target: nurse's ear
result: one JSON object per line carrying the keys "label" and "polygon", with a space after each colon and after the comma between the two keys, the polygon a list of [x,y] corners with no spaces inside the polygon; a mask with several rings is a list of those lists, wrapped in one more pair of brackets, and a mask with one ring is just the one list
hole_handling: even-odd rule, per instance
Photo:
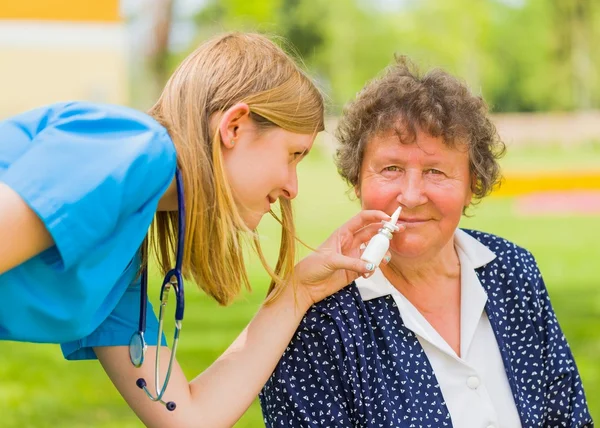
{"label": "nurse's ear", "polygon": [[225,111],[221,116],[219,120],[219,131],[222,143],[225,148],[232,149],[242,133],[243,134],[249,131],[251,126],[250,111],[249,106],[244,103],[237,103]]}

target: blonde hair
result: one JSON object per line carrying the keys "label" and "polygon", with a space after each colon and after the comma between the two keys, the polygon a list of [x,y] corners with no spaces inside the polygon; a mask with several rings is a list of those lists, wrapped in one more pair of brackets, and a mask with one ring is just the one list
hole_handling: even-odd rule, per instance
{"label": "blonde hair", "polygon": [[[298,66],[282,49],[263,35],[244,33],[228,33],[211,39],[202,44],[181,63],[167,83],[159,99],[148,113],[167,129],[175,145],[179,167],[182,173],[185,192],[186,216],[185,250],[183,258],[184,276],[193,278],[200,288],[223,305],[228,304],[240,292],[242,285],[251,289],[244,262],[242,239],[249,230],[240,216],[227,180],[222,157],[220,132],[216,129],[210,129],[210,119],[213,114],[223,112],[237,103],[247,103],[251,116],[260,128],[276,126],[295,133],[314,134],[324,129],[324,110],[322,94]],[[291,276],[295,262],[295,231],[290,200],[280,199],[281,219],[271,213],[282,225],[282,236],[278,260],[275,269],[270,268],[263,255],[258,238],[252,233],[255,248],[262,263],[272,279],[268,301],[272,301],[280,294],[286,280]],[[173,262],[178,222],[176,212],[157,212],[151,229],[150,240],[160,268],[165,274]]]}

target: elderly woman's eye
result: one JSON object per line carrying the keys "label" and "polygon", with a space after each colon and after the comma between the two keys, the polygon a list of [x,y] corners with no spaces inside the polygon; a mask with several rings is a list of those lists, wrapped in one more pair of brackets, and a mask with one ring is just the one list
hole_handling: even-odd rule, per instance
{"label": "elderly woman's eye", "polygon": [[393,166],[388,166],[384,168],[384,171],[394,171],[392,172],[400,171],[400,168],[397,166],[391,165]]}
{"label": "elderly woman's eye", "polygon": [[435,175],[442,175],[445,174],[441,171],[436,169],[429,169],[425,172],[428,174]]}

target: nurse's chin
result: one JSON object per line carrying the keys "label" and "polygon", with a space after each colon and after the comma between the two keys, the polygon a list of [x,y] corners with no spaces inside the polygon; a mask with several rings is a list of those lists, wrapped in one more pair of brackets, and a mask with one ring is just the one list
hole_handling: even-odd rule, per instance
{"label": "nurse's chin", "polygon": [[243,219],[246,226],[251,230],[255,230],[259,225],[266,213],[266,212],[263,211],[259,212],[255,211],[253,212],[249,212],[242,216],[242,220]]}

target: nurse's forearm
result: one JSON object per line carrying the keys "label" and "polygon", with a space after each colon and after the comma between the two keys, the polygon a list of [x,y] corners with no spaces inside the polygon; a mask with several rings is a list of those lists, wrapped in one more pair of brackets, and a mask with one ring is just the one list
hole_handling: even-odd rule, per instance
{"label": "nurse's forearm", "polygon": [[23,200],[18,194],[5,184],[0,182],[0,275],[26,261],[53,245],[53,241],[41,220],[35,213]]}
{"label": "nurse's forearm", "polygon": [[[155,393],[154,382],[155,346],[149,347],[142,368],[134,368],[129,361],[128,347],[124,346],[95,347],[94,351],[109,376],[122,395],[144,424],[149,427],[171,428],[230,427],[241,417],[256,397],[271,374],[286,348],[309,305],[308,301],[299,300],[296,309],[291,286],[270,306],[263,306],[246,328],[222,356],[189,384],[179,365],[176,362],[164,398],[165,402],[174,401],[177,406],[174,412],[167,411],[165,406],[151,401],[136,385],[136,379],[143,377],[151,391]],[[161,347],[161,385],[164,378],[170,353],[166,347]]]}
{"label": "nurse's forearm", "polygon": [[217,359],[210,367],[191,382],[192,401],[198,406],[197,416],[210,427],[231,427],[243,414],[251,404],[273,371],[285,350],[309,306],[309,302],[300,300],[295,304],[292,287],[288,287],[276,302],[268,306],[263,306],[249,324],[222,356]]}

